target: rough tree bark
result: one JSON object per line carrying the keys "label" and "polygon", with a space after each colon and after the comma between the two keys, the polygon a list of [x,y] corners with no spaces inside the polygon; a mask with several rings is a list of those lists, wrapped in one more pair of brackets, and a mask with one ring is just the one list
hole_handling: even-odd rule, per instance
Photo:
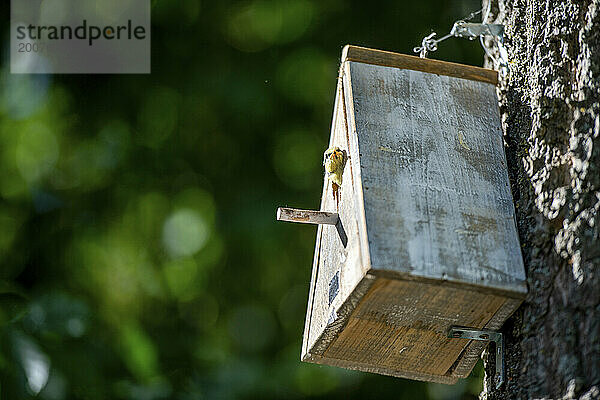
{"label": "rough tree bark", "polygon": [[[509,53],[510,69],[499,91],[510,176],[517,213],[519,233],[528,277],[529,294],[525,303],[503,328],[507,343],[506,357],[507,383],[499,390],[494,389],[487,378],[481,398],[486,399],[540,398],[587,399],[600,398],[600,127],[600,0],[493,0],[490,19],[506,25],[505,43]],[[486,365],[487,376],[493,376],[493,365]]]}

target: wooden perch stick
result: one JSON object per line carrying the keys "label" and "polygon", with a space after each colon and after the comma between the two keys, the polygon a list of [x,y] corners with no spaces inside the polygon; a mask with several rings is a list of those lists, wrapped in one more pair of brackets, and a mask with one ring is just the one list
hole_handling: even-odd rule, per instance
{"label": "wooden perch stick", "polygon": [[301,223],[336,225],[339,219],[338,213],[324,212],[325,211],[304,210],[280,207],[277,210],[277,221],[283,221]]}

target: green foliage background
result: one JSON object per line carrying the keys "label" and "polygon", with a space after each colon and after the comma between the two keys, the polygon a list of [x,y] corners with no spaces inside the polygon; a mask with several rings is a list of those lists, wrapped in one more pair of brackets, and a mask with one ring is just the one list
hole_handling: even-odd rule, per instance
{"label": "green foliage background", "polygon": [[[0,388],[2,399],[113,399],[356,398],[437,399],[474,398],[481,385],[480,375],[453,388],[300,363],[299,356],[316,228],[274,222],[277,205],[317,208],[322,184],[321,156],[327,146],[339,57],[344,44],[350,43],[412,54],[412,49],[432,28],[441,35],[449,31],[453,21],[480,7],[480,2],[468,0],[449,2],[438,0],[379,2],[328,0],[243,1],[152,0],[152,75],[10,75],[8,63],[9,2],[1,4],[3,57],[0,69]],[[434,57],[480,66],[483,54],[477,43],[454,39],[444,43]]]}

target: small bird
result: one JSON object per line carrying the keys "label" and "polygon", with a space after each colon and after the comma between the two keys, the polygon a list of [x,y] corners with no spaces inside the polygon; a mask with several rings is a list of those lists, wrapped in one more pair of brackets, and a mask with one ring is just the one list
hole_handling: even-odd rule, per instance
{"label": "small bird", "polygon": [[327,178],[332,182],[333,197],[336,202],[336,208],[339,208],[339,198],[340,196],[339,191],[341,187],[344,168],[348,158],[345,150],[342,150],[338,147],[330,147],[325,151],[323,165],[324,165]]}

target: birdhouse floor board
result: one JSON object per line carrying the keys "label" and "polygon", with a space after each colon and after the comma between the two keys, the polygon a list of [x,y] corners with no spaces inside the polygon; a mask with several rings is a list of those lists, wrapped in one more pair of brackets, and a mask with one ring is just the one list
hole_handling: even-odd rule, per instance
{"label": "birdhouse floor board", "polygon": [[486,343],[448,338],[447,334],[452,324],[480,328],[497,328],[518,306],[522,300],[506,298],[492,293],[488,294],[462,288],[443,286],[433,283],[383,278],[368,274],[345,305],[341,307],[337,319],[331,322],[310,352],[302,357],[306,361],[335,365],[388,375],[446,383],[453,383],[456,379],[468,377]]}
{"label": "birdhouse floor board", "polygon": [[328,358],[317,356],[312,356],[310,360],[303,360],[315,363],[365,372],[391,376],[408,379],[445,384],[454,384],[458,382],[458,378],[450,376],[443,376],[429,375],[407,371],[394,369],[383,368],[375,366],[369,363],[347,362],[349,361]]}

